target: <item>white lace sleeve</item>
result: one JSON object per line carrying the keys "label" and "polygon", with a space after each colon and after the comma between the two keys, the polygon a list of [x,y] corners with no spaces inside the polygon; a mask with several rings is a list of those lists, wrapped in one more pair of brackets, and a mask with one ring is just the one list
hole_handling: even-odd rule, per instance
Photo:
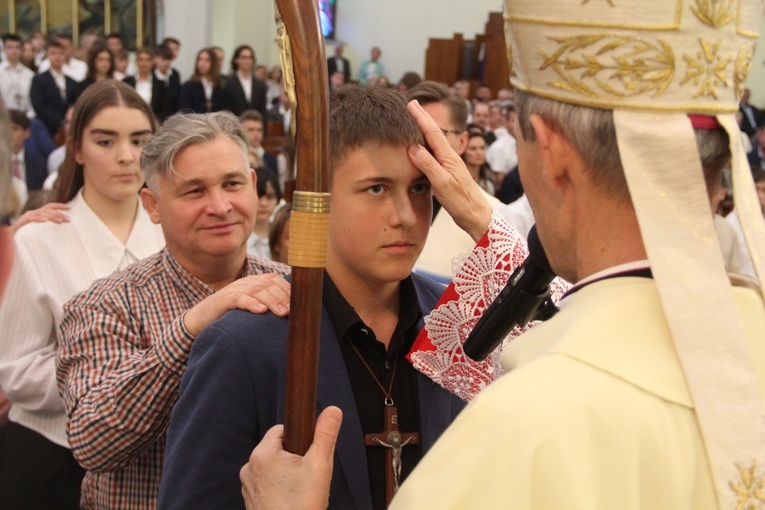
{"label": "white lace sleeve", "polygon": [[[533,327],[534,323],[530,323],[524,328],[515,327],[506,340],[482,362],[475,362],[464,354],[462,345],[485,310],[504,287],[513,271],[524,261],[528,253],[525,239],[495,211],[486,236],[472,251],[455,259],[453,266],[454,278],[436,307],[425,319],[425,327],[418,337],[409,356],[415,368],[464,400],[469,401],[486,386],[503,374],[498,359],[504,344],[521,334],[525,329]],[[558,302],[570,285],[556,277],[551,286],[551,294],[554,302]]]}

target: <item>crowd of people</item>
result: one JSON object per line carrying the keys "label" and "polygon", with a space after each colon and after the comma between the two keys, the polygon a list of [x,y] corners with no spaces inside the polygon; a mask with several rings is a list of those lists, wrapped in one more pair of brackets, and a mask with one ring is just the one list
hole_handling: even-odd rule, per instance
{"label": "crowd of people", "polygon": [[[174,38],[136,50],[133,64],[118,34],[83,36],[76,51],[68,34],[35,34],[28,40],[6,33],[0,67],[0,136],[8,125],[9,155],[0,165],[13,187],[1,209],[15,248],[0,311],[0,502],[3,508],[252,508],[284,507],[385,508],[392,503],[407,507],[499,507],[498,489],[482,491],[450,480],[455,468],[493,466],[487,478],[512,485],[521,508],[563,508],[568,497],[579,508],[615,507],[621,497],[670,502],[676,508],[715,500],[714,473],[706,465],[706,429],[700,431],[683,367],[673,353],[674,331],[665,320],[678,310],[659,298],[673,262],[655,255],[643,229],[684,241],[671,227],[637,225],[646,205],[634,190],[635,168],[624,126],[640,124],[640,116],[540,97],[517,75],[514,92],[464,80],[445,85],[408,72],[393,86],[385,76],[381,48],[374,47],[354,78],[340,42],[329,57],[331,209],[322,309],[317,446],[303,460],[281,452],[279,423],[283,423],[290,287],[290,214],[296,155],[290,136],[290,108],[280,67],[259,65],[251,45],[237,46],[226,69],[223,49],[214,46],[197,50],[193,74],[185,81],[173,65],[182,43]],[[477,375],[460,373],[445,383],[418,363],[445,348],[438,334],[464,336],[528,253],[526,238],[535,222],[555,272],[550,299],[562,306],[561,319],[512,332],[530,340],[511,344],[493,376],[526,365],[482,392],[460,393]],[[724,121],[695,115],[676,135],[703,170],[705,199],[699,237],[708,238],[705,224],[714,225],[726,270],[758,286],[757,257],[749,254],[745,233],[751,222],[732,201],[731,168],[738,163]],[[741,98],[738,121],[762,215],[765,211],[765,113],[750,105],[748,90]],[[762,303],[752,305],[745,285],[715,317],[740,319],[741,337],[761,339]],[[591,420],[605,429],[606,455],[590,453]],[[491,441],[461,448],[477,434],[493,437],[512,462],[494,460]],[[638,471],[614,482],[618,489],[603,489],[612,463]],[[660,462],[669,450],[682,463],[687,458],[693,476]],[[592,336],[571,326],[581,317],[605,327]],[[648,464],[637,464],[625,444],[640,443]],[[655,384],[649,375],[657,358],[668,379]],[[561,468],[563,493],[548,488]],[[268,135],[281,139],[278,150],[263,145]],[[547,351],[559,337],[562,357]],[[512,422],[514,435],[508,439],[500,432]],[[551,373],[569,383],[549,383]],[[602,355],[603,340],[616,344]],[[449,367],[464,363],[447,355]],[[632,365],[617,360],[630,352]]]}

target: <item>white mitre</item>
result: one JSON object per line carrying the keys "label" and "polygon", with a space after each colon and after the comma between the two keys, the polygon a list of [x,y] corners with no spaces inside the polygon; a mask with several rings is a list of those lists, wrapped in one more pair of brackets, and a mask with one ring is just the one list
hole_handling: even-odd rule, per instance
{"label": "white mitre", "polygon": [[506,34],[513,86],[523,91],[563,102],[612,110],[622,162],[651,265],[692,397],[715,482],[720,509],[749,508],[741,499],[743,487],[761,491],[765,459],[765,417],[742,326],[716,238],[689,114],[714,116],[730,135],[736,209],[742,212],[745,235],[765,297],[765,229],[735,118],[758,38],[763,0],[505,0]]}

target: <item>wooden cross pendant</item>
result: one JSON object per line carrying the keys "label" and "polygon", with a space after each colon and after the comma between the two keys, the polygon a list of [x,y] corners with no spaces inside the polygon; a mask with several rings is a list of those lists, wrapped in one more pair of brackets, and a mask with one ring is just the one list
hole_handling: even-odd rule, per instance
{"label": "wooden cross pendant", "polygon": [[393,406],[389,406],[385,408],[385,427],[380,434],[365,434],[365,444],[368,446],[381,446],[386,448],[386,465],[390,467],[386,471],[386,494],[388,506],[399,487],[399,483],[402,467],[402,461],[401,456],[402,448],[407,445],[414,445],[419,443],[419,433],[403,433],[399,431],[397,411],[397,407]]}

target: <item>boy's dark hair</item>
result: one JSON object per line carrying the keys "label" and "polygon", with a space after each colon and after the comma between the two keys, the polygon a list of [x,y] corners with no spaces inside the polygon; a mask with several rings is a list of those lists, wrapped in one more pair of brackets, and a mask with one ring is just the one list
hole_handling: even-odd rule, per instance
{"label": "boy's dark hair", "polygon": [[15,109],[9,109],[8,112],[10,116],[11,124],[20,126],[22,129],[27,130],[30,128],[31,123],[25,112]]}
{"label": "boy's dark hair", "polygon": [[7,33],[2,35],[2,40],[3,44],[5,44],[10,41],[17,42],[20,44],[24,44],[22,38],[18,35],[14,33]]}
{"label": "boy's dark hair", "polygon": [[73,37],[71,33],[65,32],[61,32],[63,33],[57,33],[54,37],[55,39],[60,40],[66,40],[70,42],[71,43],[73,43]]}
{"label": "boy's dark hair", "polygon": [[152,48],[148,46],[144,46],[139,49],[136,53],[138,55],[142,53],[149,55],[152,59],[154,58],[155,54]]}
{"label": "boy's dark hair", "polygon": [[58,40],[54,38],[50,39],[46,42],[46,50],[50,48],[59,48],[57,49],[65,50],[65,48],[63,44]]}
{"label": "boy's dark hair", "polygon": [[267,189],[266,185],[270,182],[275,193],[276,194],[277,202],[281,200],[282,197],[278,179],[272,171],[262,166],[255,169],[256,177],[256,188],[257,196],[260,197],[267,193]]}
{"label": "boy's dark hair", "polygon": [[173,44],[177,44],[175,45],[181,46],[181,42],[176,38],[172,37],[165,37],[162,42],[161,45],[167,45],[168,43]]}
{"label": "boy's dark hair", "polygon": [[396,91],[387,88],[347,85],[331,93],[330,99],[330,169],[337,167],[350,152],[368,143],[392,146],[405,147],[424,143],[422,133],[413,119],[407,111],[405,99]]}
{"label": "boy's dark hair", "polygon": [[756,183],[756,182],[765,181],[765,170],[764,170],[760,168],[753,167],[752,170],[753,181]]}
{"label": "boy's dark hair", "polygon": [[155,55],[155,57],[159,57],[166,60],[172,60],[172,52],[168,46],[160,44],[162,45],[155,46],[153,50]]}
{"label": "boy's dark hair", "polygon": [[243,121],[249,120],[250,121],[258,121],[264,124],[264,120],[262,115],[258,110],[249,109],[242,112],[239,118]]}

